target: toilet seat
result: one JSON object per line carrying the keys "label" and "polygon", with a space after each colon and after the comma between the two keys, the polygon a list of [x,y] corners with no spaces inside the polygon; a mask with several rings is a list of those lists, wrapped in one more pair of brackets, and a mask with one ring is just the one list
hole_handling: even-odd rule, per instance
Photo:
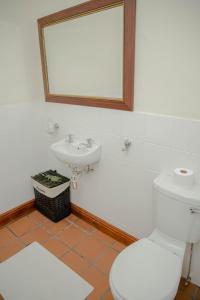
{"label": "toilet seat", "polygon": [[176,294],[181,275],[182,265],[182,258],[150,240],[148,238],[144,238],[137,242],[136,242],[129,246],[121,252],[113,263],[110,274],[110,283],[111,289],[117,300],[173,300]]}

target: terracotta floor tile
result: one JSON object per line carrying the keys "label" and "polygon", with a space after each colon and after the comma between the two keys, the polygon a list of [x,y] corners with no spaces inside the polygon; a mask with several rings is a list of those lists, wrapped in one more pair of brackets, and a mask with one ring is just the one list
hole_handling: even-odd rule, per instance
{"label": "terracotta floor tile", "polygon": [[196,300],[200,300],[200,288],[199,286],[198,291],[196,295]]}
{"label": "terracotta floor tile", "polygon": [[[96,289],[87,297],[87,300],[114,300],[109,288],[108,276],[110,268],[115,258],[126,246],[107,235],[96,229],[91,225],[72,214],[59,222],[55,224],[36,210],[24,217],[22,217],[0,229],[0,263],[24,248],[23,242],[28,244],[34,241],[38,241],[67,265],[84,278]],[[182,279],[175,300],[191,300],[196,293],[196,300],[200,300],[200,292],[195,285],[191,284],[186,288]],[[74,251],[68,248],[74,246]],[[16,236],[19,236],[18,240]]]}
{"label": "terracotta floor tile", "polygon": [[49,219],[40,213],[40,212],[36,210],[32,212],[27,216],[35,222],[35,223],[39,224],[44,223],[49,220]]}
{"label": "terracotta floor tile", "polygon": [[67,227],[70,226],[70,223],[65,220],[62,220],[56,223],[50,220],[49,220],[44,223],[44,227],[45,227],[47,231],[53,234],[57,233],[63,230]]}
{"label": "terracotta floor tile", "polygon": [[181,278],[179,286],[179,290],[185,294],[191,296],[192,296],[195,291],[196,287],[195,285],[194,287],[194,285],[190,283],[190,284],[186,286],[185,283],[185,279],[183,278]]}
{"label": "terracotta floor tile", "polygon": [[72,247],[81,241],[84,236],[84,234],[81,230],[77,228],[73,225],[69,226],[71,227],[68,227],[63,231],[57,235],[62,241],[66,243],[70,246]]}
{"label": "terracotta floor tile", "polygon": [[24,248],[23,242],[22,244],[19,240],[15,240],[6,247],[0,249],[0,262],[1,262],[7,259],[15,254]]}
{"label": "terracotta floor tile", "polygon": [[101,300],[102,299],[102,295],[100,291],[96,289],[94,289],[89,295],[87,298],[87,300]]}
{"label": "terracotta floor tile", "polygon": [[185,282],[185,278],[181,278],[179,285],[179,290],[188,292],[190,295],[193,291],[194,286],[192,284],[186,285],[185,284],[186,280]]}
{"label": "terracotta floor tile", "polygon": [[116,258],[119,253],[116,251],[112,249],[109,249],[108,252],[107,252],[102,256],[100,258],[95,264],[101,271],[105,273],[109,273],[111,267],[115,258]]}
{"label": "terracotta floor tile", "polygon": [[16,238],[10,230],[5,227],[4,227],[0,229],[0,247],[5,246],[9,243],[15,240]]}
{"label": "terracotta floor tile", "polygon": [[124,244],[117,241],[115,241],[112,246],[112,248],[118,251],[119,252],[120,252],[126,248],[126,244],[125,246]]}
{"label": "terracotta floor tile", "polygon": [[40,227],[40,228],[35,229],[35,230],[28,233],[22,236],[21,239],[25,244],[29,244],[35,241],[40,242],[40,243],[46,241],[50,238],[51,235],[44,229]]}
{"label": "terracotta floor tile", "polygon": [[94,261],[96,259],[102,254],[106,251],[107,247],[106,245],[97,239],[92,236],[86,236],[75,248],[76,250],[81,256],[90,261]]}
{"label": "terracotta floor tile", "polygon": [[102,276],[102,274],[98,272],[95,268],[91,267],[89,267],[83,275],[83,276],[94,288],[93,292],[87,297],[87,300],[98,300],[103,299],[103,297],[106,292],[109,288],[109,285],[108,280],[106,276]]}
{"label": "terracotta floor tile", "polygon": [[88,264],[86,260],[85,260],[80,256],[74,252],[72,251],[70,251],[60,258],[63,262],[76,272],[80,274],[88,267]]}
{"label": "terracotta floor tile", "polygon": [[76,222],[77,227],[78,226],[83,230],[89,233],[94,232],[96,230],[95,227],[88,223],[80,219]]}
{"label": "terracotta floor tile", "polygon": [[71,213],[70,215],[65,218],[65,220],[69,221],[74,223],[75,222],[79,220],[79,218],[75,215]]}
{"label": "terracotta floor tile", "polygon": [[185,289],[185,279],[183,278],[181,278],[179,285],[179,289],[182,290],[184,287]]}
{"label": "terracotta floor tile", "polygon": [[99,271],[95,268],[92,266],[90,266],[83,272],[82,277],[87,281],[95,288],[99,288],[100,285],[104,282],[106,277]]}
{"label": "terracotta floor tile", "polygon": [[69,251],[69,248],[63,243],[55,238],[51,238],[46,242],[41,244],[53,254],[58,257],[62,256],[62,255],[68,251]]}
{"label": "terracotta floor tile", "polygon": [[191,297],[182,292],[179,291],[177,294],[177,297],[176,295],[175,300],[191,300]]}
{"label": "terracotta floor tile", "polygon": [[93,235],[96,239],[97,238],[103,242],[110,245],[111,244],[112,244],[117,241],[108,235],[104,233],[99,230],[96,230]]}
{"label": "terracotta floor tile", "polygon": [[196,300],[200,300],[200,287],[196,287],[195,285],[192,295],[192,299]]}
{"label": "terracotta floor tile", "polygon": [[103,279],[96,288],[98,290],[102,293],[100,294],[106,294],[106,293],[109,289],[109,283],[108,276],[104,276],[106,277],[103,277]]}
{"label": "terracotta floor tile", "polygon": [[104,300],[114,300],[114,299],[110,290],[108,290],[105,294],[103,298],[101,299]]}
{"label": "terracotta floor tile", "polygon": [[21,236],[30,231],[34,229],[37,225],[31,221],[31,219],[26,216],[25,216],[8,225],[8,227],[15,235],[20,236]]}

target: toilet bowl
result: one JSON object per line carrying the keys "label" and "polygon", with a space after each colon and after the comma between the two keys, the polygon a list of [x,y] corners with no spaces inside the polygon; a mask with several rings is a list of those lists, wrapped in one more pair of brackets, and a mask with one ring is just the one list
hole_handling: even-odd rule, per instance
{"label": "toilet bowl", "polygon": [[149,238],[144,238],[132,244],[123,250],[118,256],[112,266],[109,280],[112,293],[115,300],[172,300],[176,295],[181,275],[182,265],[185,249],[185,243],[183,243],[178,241],[173,244],[169,238],[164,239],[162,235],[156,229]]}
{"label": "toilet bowl", "polygon": [[200,201],[199,197],[200,191],[200,185],[194,184],[190,189],[176,185],[171,174],[163,174],[154,179],[153,201],[154,221],[155,229],[151,235],[132,244],[123,250],[116,258],[111,268],[109,280],[111,291],[115,300],[173,300],[176,295],[181,276],[186,243],[197,243],[200,239]]}

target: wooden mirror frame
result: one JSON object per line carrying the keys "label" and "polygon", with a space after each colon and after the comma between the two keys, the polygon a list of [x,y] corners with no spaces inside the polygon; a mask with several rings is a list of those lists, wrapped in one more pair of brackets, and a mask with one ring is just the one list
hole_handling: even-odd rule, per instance
{"label": "wooden mirror frame", "polygon": [[[77,105],[81,105],[99,107],[133,111],[134,76],[134,65],[135,43],[135,26],[136,4],[136,0],[92,0],[76,6],[68,8],[63,10],[38,19],[38,25],[40,48],[42,68],[44,86],[45,98],[47,102],[65,103]],[[48,74],[46,58],[44,38],[44,29],[45,27],[65,20],[71,18],[85,14],[91,13],[101,9],[105,9],[111,6],[120,5],[121,3],[124,7],[124,34],[123,57],[123,96],[122,101],[117,100],[112,98],[100,97],[78,96],[68,95],[50,94],[49,89]]]}

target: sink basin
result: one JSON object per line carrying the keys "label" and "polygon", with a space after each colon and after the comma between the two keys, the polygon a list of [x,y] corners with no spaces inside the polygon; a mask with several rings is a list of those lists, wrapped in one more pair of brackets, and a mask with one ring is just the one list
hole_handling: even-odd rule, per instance
{"label": "sink basin", "polygon": [[62,140],[51,145],[51,149],[57,158],[59,160],[64,163],[66,163],[79,166],[85,166],[93,164],[99,161],[101,152],[101,147],[100,143],[93,141],[92,145],[88,145],[83,141],[76,141],[70,142],[65,139]]}

